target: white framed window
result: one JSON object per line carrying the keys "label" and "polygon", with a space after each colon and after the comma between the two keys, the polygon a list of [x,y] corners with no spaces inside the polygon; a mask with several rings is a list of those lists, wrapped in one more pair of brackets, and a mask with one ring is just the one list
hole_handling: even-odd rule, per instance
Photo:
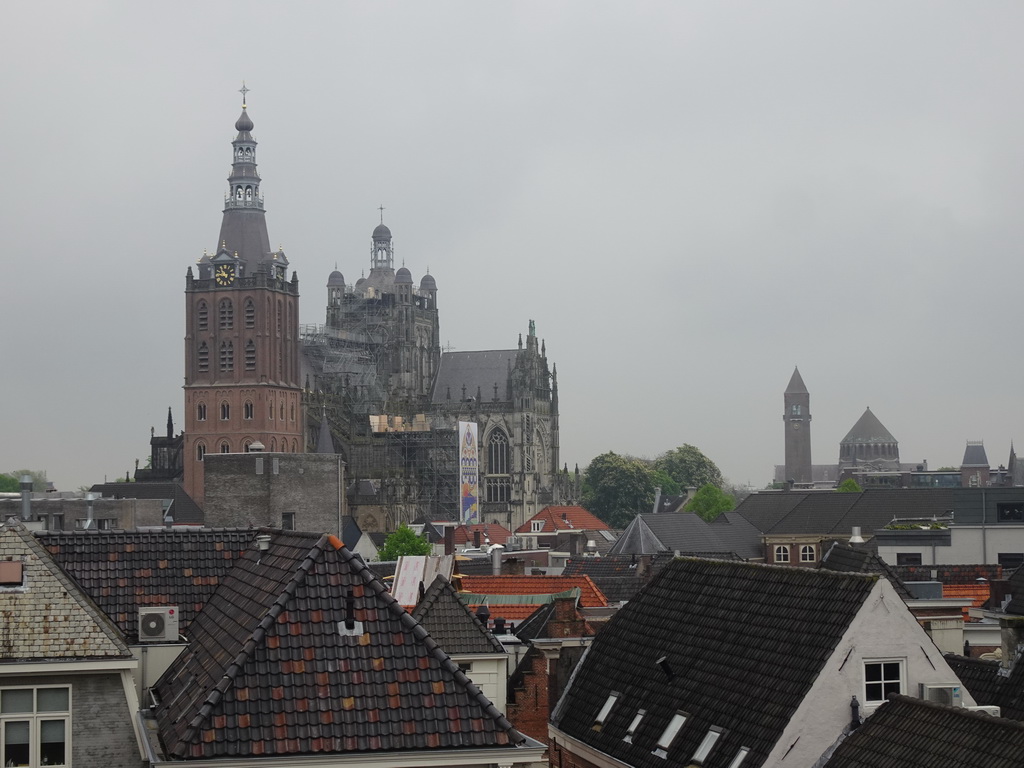
{"label": "white framed window", "polygon": [[535,520],[531,522],[531,532],[535,533],[543,531],[544,525],[544,520]]}
{"label": "white framed window", "polygon": [[646,714],[646,710],[640,709],[631,722],[625,735],[623,740],[628,743],[632,743],[634,734],[642,721],[645,714]]}
{"label": "white framed window", "polygon": [[801,563],[816,562],[816,551],[814,545],[802,545],[800,551],[800,559]]}
{"label": "white framed window", "polygon": [[906,692],[905,675],[905,659],[873,659],[864,661],[864,701],[867,706],[877,706],[885,702],[888,696],[892,693],[902,694]]}
{"label": "white framed window", "polygon": [[36,687],[13,687],[0,689],[0,766],[66,766],[70,764],[70,711],[71,688],[67,686],[40,686]]}
{"label": "white framed window", "polygon": [[715,744],[722,734],[723,729],[716,726],[712,726],[702,741],[697,750],[692,757],[691,762],[702,764],[707,758]]}
{"label": "white framed window", "polygon": [[778,545],[774,547],[774,562],[779,563],[790,563],[790,553],[788,545]]}
{"label": "white framed window", "polygon": [[677,711],[672,717],[661,736],[659,738],[653,754],[662,758],[667,758],[667,752],[676,736],[682,728],[688,717],[688,713]]}

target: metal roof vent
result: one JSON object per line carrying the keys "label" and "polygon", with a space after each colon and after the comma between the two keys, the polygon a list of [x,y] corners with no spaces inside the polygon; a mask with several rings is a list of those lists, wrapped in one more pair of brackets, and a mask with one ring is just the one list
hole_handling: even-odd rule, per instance
{"label": "metal roof vent", "polygon": [[861,535],[861,526],[852,526],[852,533],[848,543],[853,544],[861,544],[865,543],[865,539]]}

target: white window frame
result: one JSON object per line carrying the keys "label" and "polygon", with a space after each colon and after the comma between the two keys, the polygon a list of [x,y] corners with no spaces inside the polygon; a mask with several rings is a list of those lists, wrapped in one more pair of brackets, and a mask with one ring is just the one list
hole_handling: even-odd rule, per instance
{"label": "white window frame", "polygon": [[[898,694],[907,694],[907,671],[906,658],[900,657],[891,657],[889,658],[866,658],[862,661],[864,706],[870,708],[874,708],[879,706],[887,700],[887,695],[884,690],[886,686],[896,682],[899,686]],[[886,665],[887,664],[898,664],[898,678],[886,678],[883,666],[882,671],[882,680],[868,683],[868,666],[873,665]],[[868,685],[881,685],[883,690],[881,698],[874,698],[868,695]]]}
{"label": "white window frame", "polygon": [[658,740],[653,754],[662,758],[667,758],[667,752],[676,737],[689,718],[689,714],[678,710],[672,717]]}
{"label": "white window frame", "polygon": [[602,726],[605,722],[620,695],[620,693],[616,691],[612,691],[602,706],[595,718],[595,726]]}
{"label": "white window frame", "polygon": [[626,734],[623,739],[627,743],[632,743],[634,735],[646,713],[646,709],[640,709],[634,717],[629,726]]}
{"label": "white window frame", "polygon": [[[41,764],[41,724],[45,721],[61,721],[64,727],[64,763],[46,763],[50,766],[71,766],[72,744],[71,714],[72,710],[72,688],[68,685],[40,685],[36,686],[10,686],[0,687],[0,700],[4,692],[19,690],[32,690],[32,712],[0,712],[0,765],[7,765],[9,759],[6,748],[7,724],[15,722],[29,722],[29,768],[39,768]],[[38,691],[43,690],[58,690],[67,690],[68,705],[66,710],[38,711]]]}
{"label": "white window frame", "polygon": [[719,739],[723,732],[723,728],[716,726],[712,726],[707,733],[691,759],[692,763],[703,764]]}
{"label": "white window frame", "polygon": [[800,562],[803,563],[815,562],[817,558],[816,546],[805,544],[800,546]]}
{"label": "white window frame", "polygon": [[774,563],[790,563],[790,549],[789,545],[776,544],[778,545],[774,545]]}

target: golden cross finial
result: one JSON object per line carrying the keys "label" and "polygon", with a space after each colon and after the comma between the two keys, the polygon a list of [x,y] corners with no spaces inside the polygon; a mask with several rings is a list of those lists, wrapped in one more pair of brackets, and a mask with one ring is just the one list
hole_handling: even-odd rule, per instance
{"label": "golden cross finial", "polygon": [[242,95],[243,99],[242,106],[244,110],[246,107],[246,95],[249,90],[246,86],[243,79],[243,86],[239,91]]}

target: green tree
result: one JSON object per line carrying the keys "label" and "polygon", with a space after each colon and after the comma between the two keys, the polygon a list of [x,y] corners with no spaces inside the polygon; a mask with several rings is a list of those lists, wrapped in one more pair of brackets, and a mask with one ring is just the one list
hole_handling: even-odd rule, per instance
{"label": "green tree", "polygon": [[20,491],[20,482],[18,478],[7,474],[0,474],[0,492],[4,492],[7,493]]}
{"label": "green tree", "polygon": [[733,496],[724,492],[717,486],[712,483],[708,483],[701,487],[687,503],[684,510],[698,515],[707,522],[711,522],[723,512],[731,511],[736,506]]}
{"label": "green tree", "polygon": [[637,514],[652,511],[656,483],[650,465],[642,460],[609,452],[595,457],[584,472],[583,483],[583,506],[613,528],[625,528]]}
{"label": "green tree", "polygon": [[27,475],[31,477],[33,485],[33,492],[45,492],[49,484],[47,478],[47,474],[45,470],[34,470],[20,469],[8,472],[7,475],[14,478],[18,485],[14,490],[16,491],[20,490],[20,481],[22,476]]}
{"label": "green tree", "polygon": [[663,454],[655,459],[653,463],[654,467],[665,472],[682,488],[693,487],[700,488],[708,484],[721,488],[723,484],[723,476],[718,467],[696,447],[687,443]]}
{"label": "green tree", "polygon": [[836,492],[843,493],[861,493],[863,490],[861,486],[852,478],[847,478],[836,488]]}
{"label": "green tree", "polygon": [[681,494],[682,490],[676,481],[665,472],[649,465],[648,471],[656,488],[660,488],[663,496],[677,496]]}
{"label": "green tree", "polygon": [[403,523],[399,526],[397,530],[388,536],[378,554],[379,561],[390,561],[397,560],[399,556],[428,555],[432,553],[432,546],[425,536],[417,536],[412,529]]}

